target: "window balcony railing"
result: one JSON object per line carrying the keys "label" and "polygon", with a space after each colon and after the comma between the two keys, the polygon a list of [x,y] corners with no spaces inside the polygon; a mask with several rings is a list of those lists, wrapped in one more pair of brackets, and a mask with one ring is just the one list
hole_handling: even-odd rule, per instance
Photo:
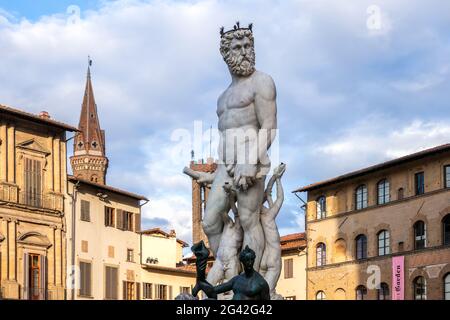
{"label": "window balcony railing", "polygon": [[63,197],[55,194],[45,194],[30,193],[22,191],[19,194],[19,203],[25,205],[37,208],[49,209],[54,210],[61,211],[63,207],[62,205]]}
{"label": "window balcony railing", "polygon": [[44,198],[42,194],[31,193],[25,192],[20,192],[19,195],[19,203],[22,204],[30,206],[39,208],[43,208],[44,207],[43,202],[43,198]]}

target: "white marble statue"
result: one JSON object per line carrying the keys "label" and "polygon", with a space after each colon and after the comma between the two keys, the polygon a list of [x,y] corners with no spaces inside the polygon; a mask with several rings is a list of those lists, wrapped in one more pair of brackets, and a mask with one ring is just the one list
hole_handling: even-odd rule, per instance
{"label": "white marble statue", "polygon": [[223,187],[227,182],[235,186],[240,220],[244,232],[243,247],[247,245],[254,250],[256,256],[253,268],[258,271],[264,247],[264,235],[260,221],[261,204],[264,197],[265,177],[270,167],[270,163],[267,153],[275,137],[277,124],[276,109],[276,90],[275,85],[271,77],[255,69],[254,39],[251,28],[240,28],[236,25],[234,29],[221,35],[220,51],[229,69],[231,76],[231,83],[225,91],[219,96],[217,111],[220,137],[218,154],[219,162],[207,201],[203,224],[204,231],[208,238],[210,247],[215,256],[218,251],[224,225],[222,218],[223,213],[230,210],[228,196]]}
{"label": "white marble statue", "polygon": [[[211,188],[209,192],[202,224],[203,228],[216,261],[209,273],[207,281],[214,284],[230,279],[239,272],[240,267],[224,268],[234,262],[238,255],[234,253],[247,246],[255,252],[254,269],[259,271],[266,247],[267,252],[263,262],[263,269],[271,284],[271,289],[273,293],[281,268],[278,258],[280,254],[279,236],[275,223],[275,218],[281,206],[283,199],[280,179],[284,171],[284,164],[271,181],[270,191],[275,181],[277,185],[277,200],[274,204],[265,194],[265,181],[271,165],[268,152],[276,136],[277,122],[276,87],[270,76],[255,69],[254,39],[251,25],[247,28],[241,28],[237,22],[232,30],[225,32],[221,31],[220,51],[231,75],[231,83],[218,99],[217,105],[218,127],[220,136],[217,168],[214,174],[198,172],[185,168],[184,172],[200,183],[209,184]],[[235,215],[234,223],[228,215],[231,209]],[[262,208],[266,198],[269,203],[269,208]]]}

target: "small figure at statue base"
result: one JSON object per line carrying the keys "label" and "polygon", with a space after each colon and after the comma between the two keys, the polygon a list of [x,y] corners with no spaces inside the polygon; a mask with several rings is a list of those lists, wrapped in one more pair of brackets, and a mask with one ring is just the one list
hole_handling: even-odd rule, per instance
{"label": "small figure at statue base", "polygon": [[[204,280],[202,269],[197,269],[197,283],[193,291],[193,295],[196,296],[199,290],[204,291],[208,298],[216,300],[218,294],[225,293],[231,291],[233,292],[233,296],[232,300],[270,300],[270,289],[267,282],[253,267],[256,255],[254,251],[247,246],[239,255],[239,259],[243,266],[244,272],[234,277],[229,281],[217,286],[213,286]],[[200,242],[192,247],[198,248],[201,247],[203,242]],[[204,249],[208,250],[205,246]],[[197,264],[198,266],[202,264]]]}

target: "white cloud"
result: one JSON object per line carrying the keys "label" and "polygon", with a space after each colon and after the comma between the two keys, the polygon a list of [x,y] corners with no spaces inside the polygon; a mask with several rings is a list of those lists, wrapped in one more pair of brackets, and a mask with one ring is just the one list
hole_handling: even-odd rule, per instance
{"label": "white cloud", "polygon": [[320,158],[325,157],[329,167],[339,167],[346,170],[356,170],[360,167],[373,164],[390,159],[396,158],[449,142],[450,130],[450,121],[437,121],[425,122],[420,120],[416,120],[402,126],[396,125],[396,129],[392,127],[393,123],[386,121],[382,118],[371,117],[366,121],[362,122],[354,127],[346,130],[340,135],[333,137],[333,141],[322,146],[317,146],[313,152],[315,157]]}

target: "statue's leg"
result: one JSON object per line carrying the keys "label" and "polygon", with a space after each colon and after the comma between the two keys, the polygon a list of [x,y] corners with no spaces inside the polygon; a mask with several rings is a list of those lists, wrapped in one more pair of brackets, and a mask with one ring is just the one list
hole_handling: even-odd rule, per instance
{"label": "statue's leg", "polygon": [[260,220],[260,214],[264,193],[265,177],[256,180],[255,184],[245,192],[241,191],[237,191],[237,198],[240,221],[244,232],[243,248],[247,245],[255,252],[256,256],[254,264],[254,269],[259,270],[261,260],[265,244],[265,239],[264,234]]}
{"label": "statue's leg", "polygon": [[225,182],[231,183],[231,179],[228,174],[224,165],[219,165],[217,169],[217,173],[208,196],[204,217],[202,223],[203,229],[208,238],[210,248],[213,252],[214,256],[216,256],[220,243],[223,227],[223,222],[222,215],[230,210],[230,207],[227,194],[223,188]]}
{"label": "statue's leg", "polygon": [[225,280],[228,281],[240,273],[240,262],[238,258],[239,253],[237,253],[237,255],[230,261],[229,266],[225,271]]}
{"label": "statue's leg", "polygon": [[222,263],[219,259],[216,259],[213,264],[212,268],[209,271],[206,279],[210,284],[214,286],[218,285],[219,282],[224,279],[224,267]]}
{"label": "statue's leg", "polygon": [[270,290],[270,294],[273,295],[275,292],[276,286],[280,276],[281,270],[281,269],[274,267],[270,267],[265,273],[264,278],[267,282],[269,286]]}

